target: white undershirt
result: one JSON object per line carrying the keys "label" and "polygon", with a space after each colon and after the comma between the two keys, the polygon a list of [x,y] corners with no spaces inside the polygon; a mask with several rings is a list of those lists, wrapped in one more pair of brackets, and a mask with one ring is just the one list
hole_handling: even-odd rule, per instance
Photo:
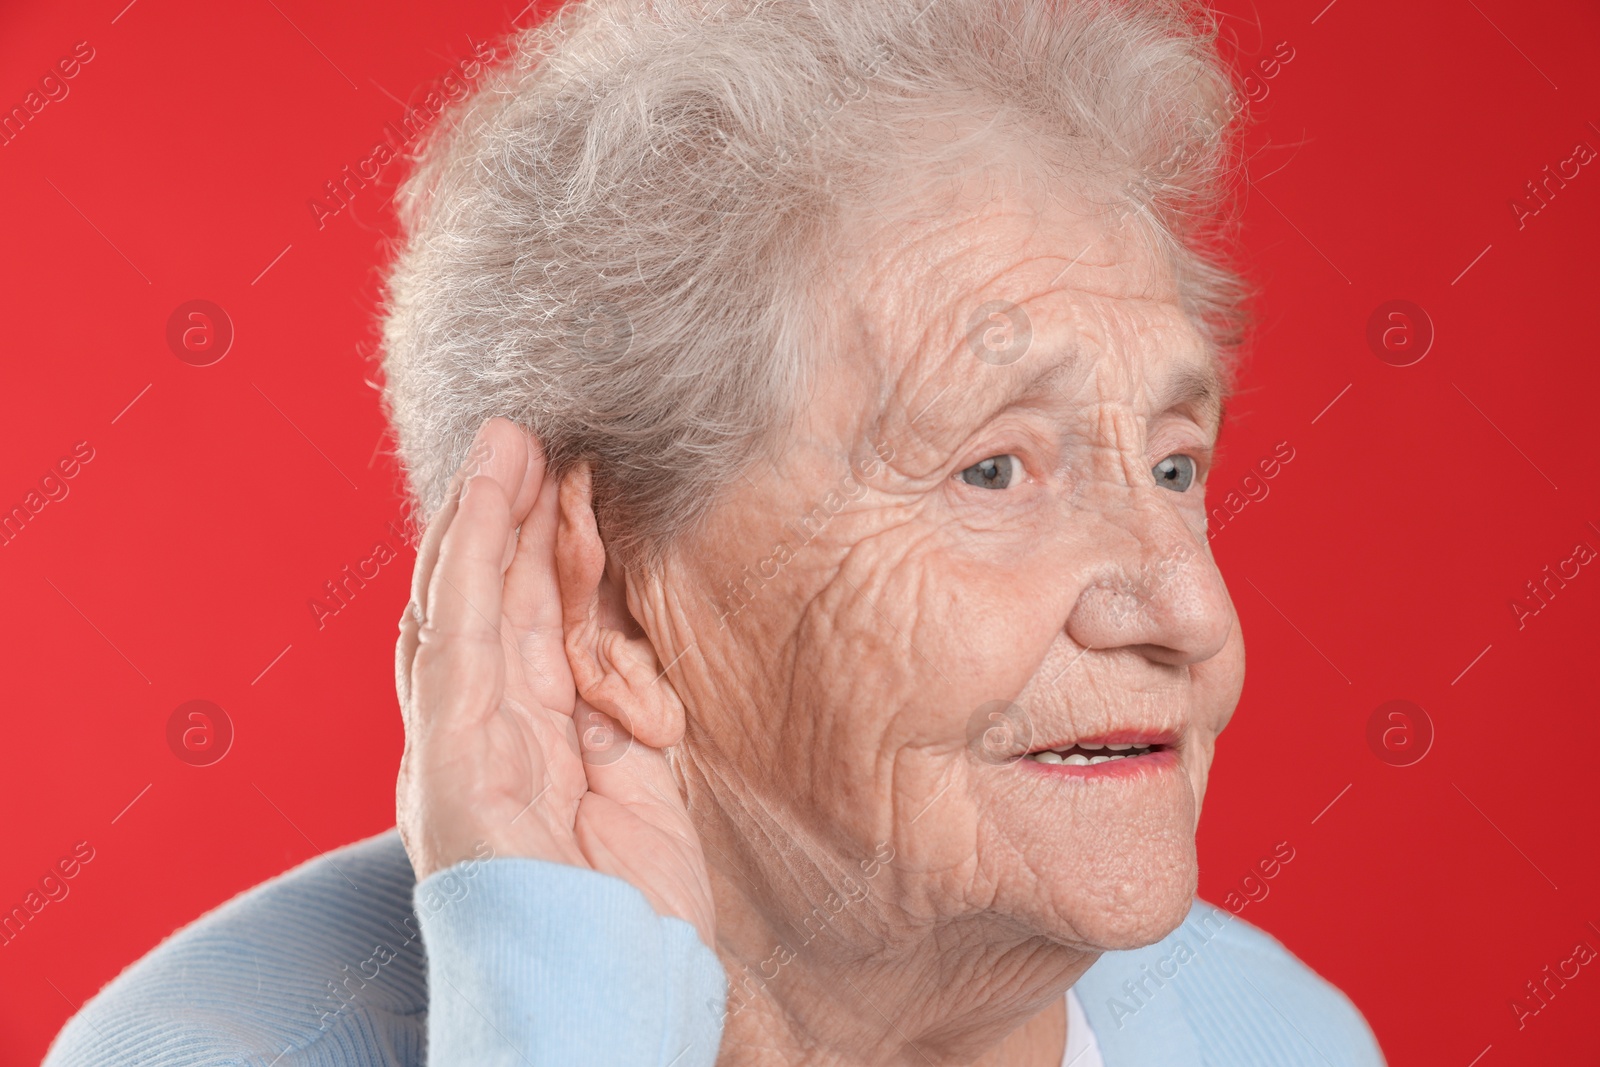
{"label": "white undershirt", "polygon": [[1089,1025],[1080,1002],[1074,989],[1067,990],[1067,1038],[1062,1067],[1105,1067],[1095,1035]]}

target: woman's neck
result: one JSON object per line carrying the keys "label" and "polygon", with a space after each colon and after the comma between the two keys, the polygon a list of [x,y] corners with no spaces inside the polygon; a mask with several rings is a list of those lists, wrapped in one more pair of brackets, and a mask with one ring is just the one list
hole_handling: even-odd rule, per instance
{"label": "woman's neck", "polygon": [[708,850],[717,902],[718,951],[729,980],[719,1067],[775,1067],[802,1064],[832,1067],[891,1064],[987,1067],[1059,1067],[1066,1043],[1065,991],[1098,957],[1042,938],[1009,938],[991,917],[976,916],[941,924],[905,925],[894,909],[869,894],[827,893],[813,906],[791,888],[775,891],[766,875],[721,868],[714,850]]}
{"label": "woman's neck", "polygon": [[717,950],[729,980],[719,1067],[847,1067],[902,1063],[916,1067],[1059,1067],[1066,1044],[1065,992],[1096,959],[1098,953],[1062,944],[978,907],[947,916],[901,868],[912,861],[885,842],[873,847],[843,845],[824,830],[795,825],[789,812],[749,800],[749,794],[702,765],[688,769],[685,792],[708,865],[716,907]]}

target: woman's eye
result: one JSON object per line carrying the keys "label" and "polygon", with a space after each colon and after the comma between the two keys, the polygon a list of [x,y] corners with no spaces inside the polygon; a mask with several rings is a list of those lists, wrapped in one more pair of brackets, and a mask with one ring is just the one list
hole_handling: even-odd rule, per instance
{"label": "woman's eye", "polygon": [[1023,473],[1020,458],[1009,454],[988,458],[960,472],[960,478],[968,484],[980,487],[994,489],[1006,489]]}
{"label": "woman's eye", "polygon": [[1164,459],[1152,468],[1152,472],[1158,485],[1176,492],[1184,492],[1193,484],[1196,472],[1196,465],[1193,458],[1182,454],[1175,454]]}

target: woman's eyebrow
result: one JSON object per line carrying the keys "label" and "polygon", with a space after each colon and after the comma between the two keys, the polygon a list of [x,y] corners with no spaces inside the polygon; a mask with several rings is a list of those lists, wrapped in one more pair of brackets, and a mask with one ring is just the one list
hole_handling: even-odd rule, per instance
{"label": "woman's eyebrow", "polygon": [[1080,368],[1081,350],[1075,346],[1063,353],[1052,362],[1042,366],[1032,375],[1013,384],[1002,394],[1000,407],[1054,395],[1062,391],[1063,380],[1073,375]]}
{"label": "woman's eyebrow", "polygon": [[1153,407],[1153,412],[1160,413],[1183,407],[1193,408],[1209,428],[1220,430],[1226,397],[1226,388],[1214,364],[1208,363],[1201,366],[1187,366],[1175,372],[1157,394]]}
{"label": "woman's eyebrow", "polygon": [[[940,401],[951,394],[953,386],[947,385],[921,406],[911,419],[912,423],[920,422],[927,415],[935,422],[947,421],[952,429],[958,424],[963,428],[981,423],[1010,408],[1046,400],[1061,393],[1062,379],[1073,371],[1079,362],[1079,350],[1075,346],[1051,361],[1038,366],[1031,375],[1007,374],[1005,383],[989,383],[953,407]],[[991,375],[1002,368],[984,367]],[[971,358],[970,353],[960,352],[958,358]],[[1006,368],[1013,371],[1020,368]]]}
{"label": "woman's eyebrow", "polygon": [[[1198,420],[1215,435],[1219,433],[1224,418],[1227,389],[1215,363],[1185,365],[1173,372],[1154,396],[1150,413],[1158,414],[1186,407],[1193,409]],[[982,422],[1009,408],[1026,405],[1059,396],[1067,381],[1084,368],[1082,349],[1074,346],[1026,376],[1017,376],[1005,386],[990,392],[981,407],[969,407],[961,413],[961,421]],[[917,422],[925,415],[931,415],[948,388],[937,394],[933,402],[926,403],[912,421]]]}

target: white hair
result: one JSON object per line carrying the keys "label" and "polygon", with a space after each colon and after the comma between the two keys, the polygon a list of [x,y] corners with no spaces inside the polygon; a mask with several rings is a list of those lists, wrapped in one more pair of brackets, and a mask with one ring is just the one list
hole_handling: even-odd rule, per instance
{"label": "white hair", "polygon": [[397,197],[403,234],[388,280],[382,351],[385,397],[418,518],[433,514],[481,421],[502,414],[537,434],[555,475],[586,459],[593,465],[599,526],[613,550],[650,559],[695,523],[747,466],[772,450],[795,411],[819,347],[814,280],[828,270],[829,237],[846,212],[917,166],[927,139],[905,134],[922,117],[972,116],[1004,130],[1137,216],[1172,264],[1183,308],[1219,358],[1243,338],[1245,285],[1226,265],[1228,180],[1236,168],[1234,127],[1240,108],[1209,14],[1188,0],[572,0],[546,21],[510,38],[510,55],[436,125]]}

